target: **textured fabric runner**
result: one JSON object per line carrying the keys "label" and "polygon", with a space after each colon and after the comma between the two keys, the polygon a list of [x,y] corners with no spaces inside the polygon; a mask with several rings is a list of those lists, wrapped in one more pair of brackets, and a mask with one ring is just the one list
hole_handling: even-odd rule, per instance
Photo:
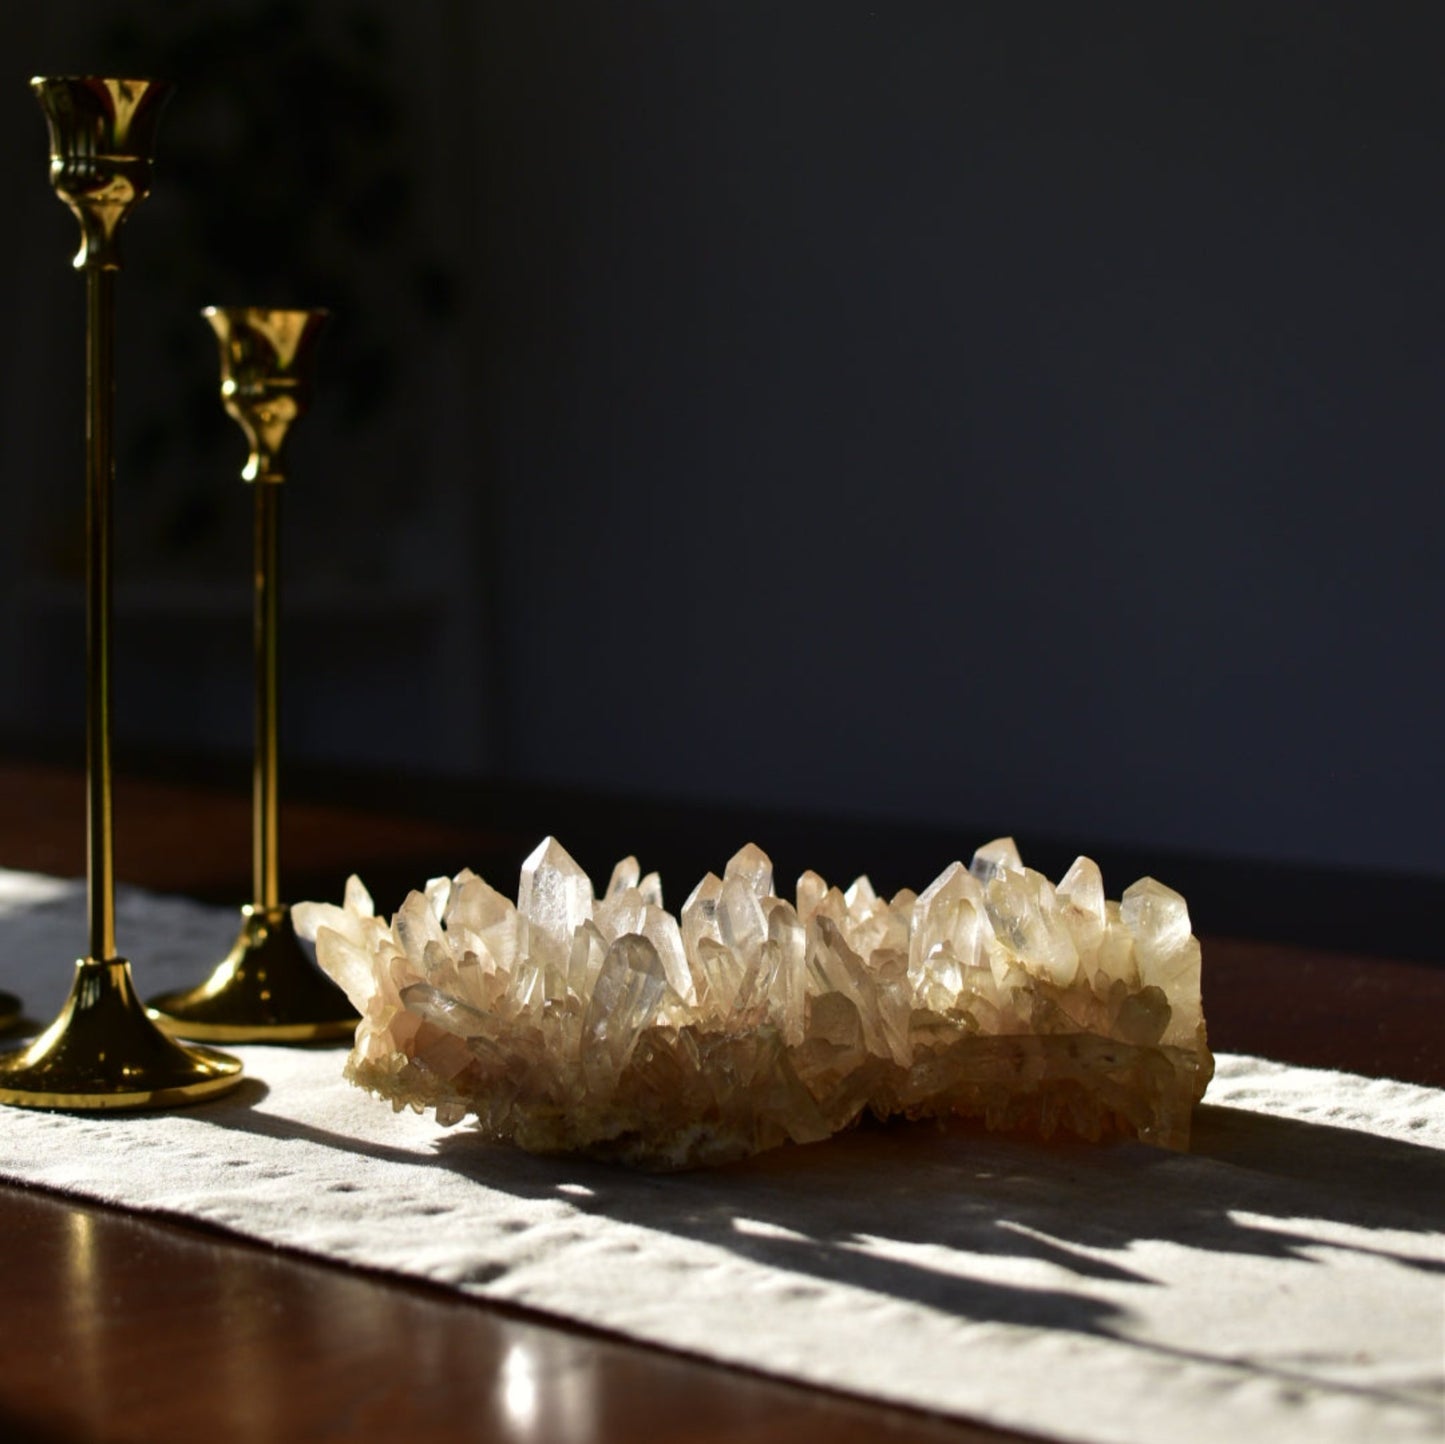
{"label": "textured fabric runner", "polygon": [[[1445,1436],[1445,1092],[1225,1055],[1197,1121],[1195,1152],[1180,1157],[1133,1144],[1043,1146],[962,1126],[906,1125],[872,1128],[712,1172],[653,1178],[585,1162],[532,1158],[380,1103],[341,1081],[342,1050],[241,1047],[248,1081],[229,1097],[175,1113],[96,1116],[0,1109],[0,1175],[110,1203],[197,1219],[284,1247],[411,1276],[762,1372],[1063,1439],[1119,1444],[1129,1441],[1415,1441]],[[0,986],[21,994],[31,1016],[48,1021],[60,1004],[85,937],[81,885],[0,871]],[[116,926],[143,995],[198,981],[231,942],[236,913],[123,891]]]}

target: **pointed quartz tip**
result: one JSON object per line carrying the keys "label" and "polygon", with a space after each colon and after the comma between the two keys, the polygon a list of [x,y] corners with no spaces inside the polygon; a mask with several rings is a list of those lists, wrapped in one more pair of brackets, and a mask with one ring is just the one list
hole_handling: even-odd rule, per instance
{"label": "pointed quartz tip", "polygon": [[291,920],[297,936],[305,941],[314,943],[320,927],[325,925],[325,905],[317,902],[303,901],[293,905],[291,909]]}
{"label": "pointed quartz tip", "polygon": [[638,887],[640,878],[640,865],[636,857],[629,855],[618,862],[614,868],[604,897],[610,899],[620,896],[630,889]]}
{"label": "pointed quartz tip", "polygon": [[796,910],[799,918],[805,922],[811,918],[819,905],[828,893],[828,886],[824,878],[814,870],[807,870],[799,877],[796,887]]}
{"label": "pointed quartz tip", "polygon": [[1185,899],[1178,893],[1150,877],[1144,877],[1124,891],[1120,907],[1122,920],[1134,937],[1136,946],[1142,955],[1151,959],[1169,957],[1179,952],[1191,939],[1191,924]]}
{"label": "pointed quartz tip", "polygon": [[683,914],[687,913],[696,906],[715,905],[722,889],[722,881],[713,873],[709,872],[699,881],[683,904]]}
{"label": "pointed quartz tip", "polygon": [[1057,895],[1084,911],[1102,920],[1105,914],[1105,892],[1101,871],[1091,858],[1078,856],[1058,884]]}
{"label": "pointed quartz tip", "polygon": [[986,883],[1003,871],[1022,873],[1024,869],[1018,849],[1013,837],[1001,837],[983,845],[975,851],[968,871],[981,882]]}
{"label": "pointed quartz tip", "polygon": [[374,903],[371,895],[357,874],[351,874],[346,881],[343,901],[343,905],[346,910],[363,917],[371,917],[375,915]]}
{"label": "pointed quartz tip", "polygon": [[331,904],[308,901],[296,902],[290,909],[291,921],[297,936],[308,942],[314,943],[319,929],[327,925],[341,912],[359,918],[374,918],[374,905],[371,896],[359,878],[354,874],[349,876],[346,883],[342,908],[338,910]]}
{"label": "pointed quartz tip", "polygon": [[594,897],[590,878],[554,837],[545,837],[523,863],[518,892],[518,909],[533,925],[569,943],[578,925],[592,917]]}
{"label": "pointed quartz tip", "polygon": [[737,878],[742,881],[748,889],[758,900],[772,892],[773,868],[771,860],[756,844],[748,843],[727,862],[724,874],[724,882]]}

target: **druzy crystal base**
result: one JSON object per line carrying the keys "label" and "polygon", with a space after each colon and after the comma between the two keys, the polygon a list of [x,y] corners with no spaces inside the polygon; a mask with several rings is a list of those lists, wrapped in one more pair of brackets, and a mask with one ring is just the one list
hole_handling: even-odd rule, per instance
{"label": "druzy crystal base", "polygon": [[444,1125],[474,1115],[483,1132],[536,1152],[572,1151],[660,1170],[726,1162],[786,1143],[818,1142],[862,1118],[970,1116],[998,1128],[1094,1138],[1119,1133],[1171,1148],[1187,1148],[1192,1111],[1213,1074],[1200,1003],[1200,954],[1183,897],[1147,877],[1107,902],[1098,866],[1080,857],[1057,886],[1023,865],[1010,838],[980,847],[969,868],[955,862],[922,892],[879,899],[865,876],[842,892],[808,871],[790,901],[774,894],[771,861],[751,844],[696,887],[676,917],[663,909],[660,882],[629,857],[617,865],[603,897],[559,843],[547,838],[524,863],[516,905],[469,871],[412,893],[389,924],[376,916],[362,883],[351,878],[343,907],[311,902],[292,909],[299,932],[316,940],[318,960],[362,1014],[346,1076],[400,1107],[433,1108]]}

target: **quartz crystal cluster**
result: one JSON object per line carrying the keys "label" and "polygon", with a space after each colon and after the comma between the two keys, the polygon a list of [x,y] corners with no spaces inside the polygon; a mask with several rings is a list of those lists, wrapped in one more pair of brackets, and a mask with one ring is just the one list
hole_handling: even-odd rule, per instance
{"label": "quartz crystal cluster", "polygon": [[664,909],[659,878],[624,858],[599,899],[588,876],[551,837],[524,862],[516,905],[468,870],[411,894],[388,925],[357,878],[349,880],[343,906],[303,903],[293,909],[299,931],[315,940],[319,962],[362,1014],[346,1076],[401,1107],[433,1108],[444,1125],[474,1114],[483,1132],[535,1151],[577,1151],[661,1170],[728,1161],[784,1143],[820,1141],[862,1117],[970,1115],[990,1126],[1096,1137],[1114,1131],[1176,1149],[1187,1146],[1192,1112],[1212,1073],[1200,1002],[1200,953],[1182,896],[1148,877],[1107,902],[1098,866],[1081,856],[1057,885],[1023,865],[1011,838],[980,847],[969,867],[954,862],[924,890],[880,899],[865,876],[841,892],[811,870],[799,878],[792,900],[775,894],[770,859],[751,844],[699,883],[675,917]]}

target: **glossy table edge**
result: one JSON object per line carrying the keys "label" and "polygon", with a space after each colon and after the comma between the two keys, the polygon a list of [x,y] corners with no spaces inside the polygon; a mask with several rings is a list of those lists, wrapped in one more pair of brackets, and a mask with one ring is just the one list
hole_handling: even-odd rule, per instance
{"label": "glossy table edge", "polygon": [[39,1189],[0,1184],[0,1259],[13,1318],[25,1327],[0,1353],[0,1431],[8,1441],[180,1440],[200,1433],[215,1441],[383,1437],[402,1430],[436,1439],[541,1440],[825,1440],[840,1444],[886,1439],[905,1444],[998,1444],[1033,1437],[792,1382],[649,1346],[512,1305],[482,1301],[423,1281],[361,1269],[266,1245],[188,1219],[116,1209]]}

